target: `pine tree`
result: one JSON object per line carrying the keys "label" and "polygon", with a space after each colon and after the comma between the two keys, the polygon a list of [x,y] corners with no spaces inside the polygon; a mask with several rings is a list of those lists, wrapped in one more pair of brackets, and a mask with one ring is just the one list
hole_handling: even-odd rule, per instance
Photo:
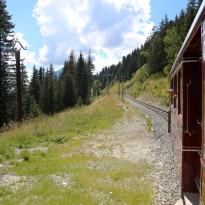
{"label": "pine tree", "polygon": [[30,93],[34,98],[37,103],[39,103],[40,97],[40,84],[39,73],[35,65],[33,67],[33,71],[31,79],[30,86],[29,91],[30,89]]}
{"label": "pine tree", "polygon": [[31,93],[26,93],[23,98],[23,107],[24,117],[25,119],[29,118],[33,118],[38,117],[42,114],[40,107],[37,103],[33,96],[31,95],[29,94]]}
{"label": "pine tree", "polygon": [[74,106],[77,102],[76,92],[75,85],[76,85],[75,83],[74,72],[76,67],[76,63],[74,51],[71,51],[68,61],[66,61],[63,70],[64,70],[63,81],[63,100],[64,106],[65,108]]}
{"label": "pine tree", "polygon": [[72,50],[69,57],[67,64],[67,71],[73,76],[74,75],[74,71],[76,66],[76,61],[74,51]]}
{"label": "pine tree", "polygon": [[26,117],[30,116],[30,110],[28,110],[28,106],[26,104],[28,101],[29,96],[30,98],[29,89],[29,82],[27,73],[25,65],[23,64],[21,67],[21,84],[22,100],[22,106],[23,118],[28,118]]}
{"label": "pine tree", "polygon": [[12,30],[14,26],[11,22],[11,17],[7,11],[6,10],[6,3],[4,0],[0,0],[0,127],[1,127],[6,123],[8,123],[9,119],[7,113],[8,115],[9,105],[9,93],[10,87],[9,89],[8,74],[8,66],[7,61],[9,57],[12,46],[13,40],[11,33],[12,35]]}
{"label": "pine tree", "polygon": [[48,114],[50,113],[50,109],[49,94],[49,70],[47,69],[45,73],[45,77],[43,82],[42,89],[40,95],[40,105],[43,112],[43,113]]}
{"label": "pine tree", "polygon": [[56,85],[55,76],[54,69],[52,64],[51,63],[49,68],[48,75],[48,100],[49,100],[48,102],[49,114],[54,114],[56,110]]}
{"label": "pine tree", "polygon": [[89,95],[90,97],[89,93],[89,89],[90,91],[89,86],[89,75],[86,65],[83,67],[82,80],[82,93],[81,95],[82,101],[84,105],[89,103]]}
{"label": "pine tree", "polygon": [[42,67],[39,68],[39,74],[38,72],[40,84],[40,87],[43,82],[45,75],[45,69]]}
{"label": "pine tree", "polygon": [[72,77],[71,73],[67,72],[64,77],[63,80],[63,102],[64,108],[71,107],[73,107],[76,103],[75,91],[74,87],[73,76]]}
{"label": "pine tree", "polygon": [[78,101],[82,101],[83,95],[83,79],[84,75],[83,75],[85,71],[85,63],[84,58],[82,53],[80,51],[80,53],[77,63],[76,67],[74,71],[74,75],[75,85],[76,94]]}
{"label": "pine tree", "polygon": [[42,111],[46,114],[51,114],[51,115],[55,113],[58,109],[57,100],[58,93],[57,84],[57,80],[55,76],[53,65],[51,64],[49,68],[46,72],[45,75],[43,83],[42,88],[40,95],[40,103]]}
{"label": "pine tree", "polygon": [[189,2],[187,6],[187,13],[186,20],[187,32],[191,26],[194,19],[196,15],[198,8],[196,0],[189,0]]}
{"label": "pine tree", "polygon": [[85,92],[89,92],[85,95],[87,95],[87,97],[86,101],[88,102],[90,97],[91,97],[91,91],[93,82],[93,78],[92,78],[95,67],[93,63],[93,60],[91,55],[91,51],[89,51],[89,53],[86,65],[86,71],[85,71],[87,74],[87,80],[88,88],[86,89],[89,89]]}

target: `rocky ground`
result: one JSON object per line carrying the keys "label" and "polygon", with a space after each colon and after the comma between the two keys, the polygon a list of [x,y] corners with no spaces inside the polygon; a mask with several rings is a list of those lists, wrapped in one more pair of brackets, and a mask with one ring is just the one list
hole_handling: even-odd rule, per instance
{"label": "rocky ground", "polygon": [[[149,133],[146,129],[146,122],[137,116],[129,118],[126,113],[123,120],[115,125],[111,130],[96,134],[92,137],[94,139],[88,142],[90,143],[84,146],[89,147],[88,151],[91,153],[100,157],[103,156],[111,156],[116,157],[123,160],[127,160],[136,163],[140,161],[145,161],[149,163],[154,165],[154,172],[148,177],[150,181],[154,184],[154,188],[153,205],[174,205],[180,198],[180,189],[176,175],[176,172],[174,164],[174,158],[172,150],[172,143],[171,139],[170,134],[167,133],[167,128],[168,128],[166,120],[154,112],[148,109],[136,104],[129,100],[127,102],[145,114],[146,117],[150,117],[153,127],[153,131]],[[130,112],[130,108],[125,106],[124,109]]]}
{"label": "rocky ground", "polygon": [[155,178],[154,183],[155,187],[154,204],[159,205],[174,205],[180,198],[180,189],[178,181],[176,176],[176,172],[174,164],[174,158],[172,148],[172,142],[170,134],[167,133],[167,124],[166,120],[158,115],[154,112],[148,109],[129,100],[127,100],[129,103],[136,107],[150,117],[152,121],[154,134],[153,147],[155,148],[154,152],[156,161],[155,166]]}

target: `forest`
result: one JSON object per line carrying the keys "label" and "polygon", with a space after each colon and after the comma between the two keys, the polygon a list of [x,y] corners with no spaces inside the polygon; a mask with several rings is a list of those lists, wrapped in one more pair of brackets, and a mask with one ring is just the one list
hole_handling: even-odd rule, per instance
{"label": "forest", "polygon": [[[52,115],[56,113],[75,106],[87,105],[92,102],[93,96],[100,95],[101,91],[107,86],[107,80],[114,82],[119,81],[125,81],[131,78],[134,73],[145,64],[148,63],[150,75],[159,72],[168,75],[177,54],[191,25],[200,5],[203,0],[189,0],[187,6],[186,10],[181,10],[180,14],[176,16],[174,20],[169,20],[166,15],[158,27],[154,27],[151,34],[140,48],[136,48],[121,60],[118,64],[103,68],[102,71],[95,75],[93,73],[95,68],[91,52],[89,52],[86,59],[81,51],[78,57],[73,50],[71,51],[63,66],[62,72],[58,78],[55,74],[54,69],[52,64],[47,68],[42,67],[38,68],[34,65],[32,75],[30,81],[27,75],[26,67],[21,63],[21,82],[23,119],[28,119],[37,117],[43,114]],[[14,25],[11,21],[11,15],[6,11],[6,0],[0,0],[0,89],[0,128],[6,125],[17,121],[17,113],[16,109],[17,105],[16,96],[16,80],[12,77],[16,73],[9,63],[13,57],[14,30]],[[108,78],[105,76],[109,74]]]}
{"label": "forest", "polygon": [[165,76],[169,75],[169,72],[183,42],[202,2],[202,0],[188,0],[187,7],[184,11],[183,8],[178,16],[177,14],[174,20],[169,20],[167,14],[161,21],[158,27],[154,27],[151,34],[147,38],[144,44],[140,48],[136,48],[130,53],[126,56],[123,56],[121,61],[116,65],[112,65],[108,67],[104,67],[101,72],[96,75],[95,78],[97,80],[101,90],[107,86],[107,79],[104,77],[108,72],[109,76],[109,82],[126,81],[132,78],[133,74],[145,64],[148,64],[149,68],[149,75],[151,75],[159,72],[164,74]]}

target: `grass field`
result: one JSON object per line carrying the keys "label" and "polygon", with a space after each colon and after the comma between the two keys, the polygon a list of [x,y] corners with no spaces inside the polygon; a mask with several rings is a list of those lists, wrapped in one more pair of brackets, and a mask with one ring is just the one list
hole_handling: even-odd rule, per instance
{"label": "grass field", "polygon": [[82,204],[86,205],[99,204],[150,204],[152,200],[152,184],[144,179],[153,169],[151,165],[144,162],[134,163],[125,160],[121,160],[111,156],[102,157],[98,157],[87,152],[84,145],[91,140],[91,134],[111,129],[114,124],[124,116],[123,104],[118,97],[114,95],[110,95],[101,98],[95,101],[92,105],[65,111],[52,117],[44,116],[38,119],[26,122],[19,127],[15,126],[9,131],[0,134],[0,204]]}

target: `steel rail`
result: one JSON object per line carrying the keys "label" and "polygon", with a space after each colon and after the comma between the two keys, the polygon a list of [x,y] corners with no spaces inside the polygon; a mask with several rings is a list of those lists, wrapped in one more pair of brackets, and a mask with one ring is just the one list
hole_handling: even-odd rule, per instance
{"label": "steel rail", "polygon": [[135,99],[131,97],[126,95],[125,98],[127,98],[147,108],[153,111],[161,116],[167,121],[169,122],[169,112],[165,110],[160,108],[146,103]]}

